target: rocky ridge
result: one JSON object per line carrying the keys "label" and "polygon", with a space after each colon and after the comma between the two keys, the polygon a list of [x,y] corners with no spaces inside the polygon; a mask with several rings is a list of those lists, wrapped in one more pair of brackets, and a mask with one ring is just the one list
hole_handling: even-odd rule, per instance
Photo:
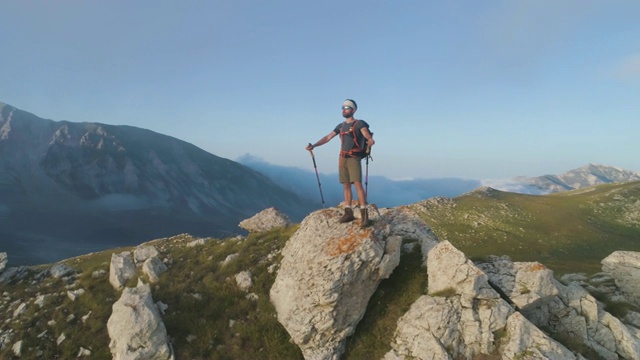
{"label": "rocky ridge", "polygon": [[[370,298],[382,281],[390,275],[402,261],[404,252],[420,249],[429,285],[399,320],[382,359],[446,359],[487,357],[505,359],[640,359],[640,316],[636,280],[640,275],[640,254],[632,252],[616,252],[603,261],[603,272],[594,275],[568,274],[557,280],[550,269],[537,262],[513,262],[509,258],[494,256],[480,263],[473,262],[446,240],[439,241],[426,223],[410,207],[397,207],[372,215],[373,225],[363,231],[355,223],[337,224],[341,209],[331,208],[317,211],[306,217],[281,251],[276,251],[258,261],[276,275],[270,287],[270,298],[278,320],[306,359],[340,359],[345,351],[345,342],[363,318]],[[201,249],[209,243],[208,239],[168,240],[139,245],[131,251],[112,253],[109,272],[97,270],[90,275],[94,282],[106,285],[119,295],[111,299],[112,309],[106,322],[112,358],[144,358],[171,359],[177,350],[171,328],[164,326],[163,315],[176,310],[174,304],[154,301],[154,294],[181,261],[168,255],[168,244],[178,241],[181,249]],[[82,285],[78,270],[64,263],[42,268],[5,268],[0,274],[0,282],[7,285],[29,280],[34,286],[57,279],[67,283],[66,293],[47,293],[43,290],[35,296],[18,298],[6,290],[0,299],[0,318],[6,319],[0,326],[0,353],[28,358],[44,354],[47,342],[69,347],[65,333],[43,332],[38,346],[33,339],[18,338],[13,326],[30,313],[49,306],[69,307],[92,295],[92,286]],[[230,279],[251,303],[258,301],[256,275],[247,269],[237,269]],[[96,355],[99,351],[95,344],[77,343],[73,354],[82,357]],[[97,317],[90,312],[80,317],[71,312],[66,319],[68,326],[95,321]],[[226,256],[214,269],[228,269],[241,255],[234,253]],[[606,309],[612,304],[624,305],[625,310],[615,316]],[[151,262],[163,263],[158,273],[143,265]],[[188,296],[203,298],[202,294],[195,293]],[[189,341],[197,341],[197,335],[191,335]]]}
{"label": "rocky ridge", "polygon": [[[47,263],[92,251],[137,244],[146,240],[188,232],[195,235],[224,236],[242,233],[236,223],[265,208],[275,206],[299,222],[314,206],[310,201],[282,188],[261,174],[233,161],[216,156],[178,139],[140,128],[96,123],[47,120],[0,102],[0,249],[11,254],[10,263],[15,265]],[[42,248],[40,252],[31,251],[34,246]]]}
{"label": "rocky ridge", "polygon": [[594,164],[588,164],[579,168],[571,170],[559,175],[547,175],[535,177],[519,177],[514,179],[515,182],[537,189],[545,193],[552,192],[559,192],[571,190],[587,188],[595,185],[608,183],[636,181],[640,180],[640,173],[616,167]]}

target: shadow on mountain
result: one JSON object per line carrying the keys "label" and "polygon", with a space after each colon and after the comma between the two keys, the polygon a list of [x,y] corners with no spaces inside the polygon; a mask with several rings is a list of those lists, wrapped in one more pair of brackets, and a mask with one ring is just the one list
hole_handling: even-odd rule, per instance
{"label": "shadow on mountain", "polygon": [[121,246],[136,245],[144,241],[186,233],[196,236],[228,237],[245,232],[236,225],[241,221],[269,207],[275,207],[297,222],[315,208],[311,201],[284,189],[265,176],[243,165],[211,154],[193,145],[172,137],[134,127],[46,120],[0,102],[0,251],[8,252],[11,265],[34,264],[49,262],[94,251]]}

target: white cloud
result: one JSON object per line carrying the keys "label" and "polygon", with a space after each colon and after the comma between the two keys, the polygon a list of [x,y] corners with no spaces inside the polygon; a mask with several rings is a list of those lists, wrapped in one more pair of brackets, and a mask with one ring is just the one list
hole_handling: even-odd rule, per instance
{"label": "white cloud", "polygon": [[544,191],[534,186],[529,185],[523,182],[516,179],[482,179],[481,182],[482,186],[486,186],[502,191],[534,195],[542,195],[550,193],[548,190]]}

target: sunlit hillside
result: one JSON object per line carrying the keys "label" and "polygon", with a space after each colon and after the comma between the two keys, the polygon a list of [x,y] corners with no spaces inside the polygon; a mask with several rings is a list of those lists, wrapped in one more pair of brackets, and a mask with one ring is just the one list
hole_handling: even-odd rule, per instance
{"label": "sunlit hillside", "polygon": [[548,195],[528,195],[504,192],[489,188],[482,188],[453,199],[439,198],[429,199],[411,206],[420,212],[439,238],[449,240],[472,259],[490,255],[510,255],[514,261],[539,261],[559,273],[581,271],[592,273],[600,271],[600,261],[615,250],[640,251],[640,181],[630,183],[606,184],[584,189]]}

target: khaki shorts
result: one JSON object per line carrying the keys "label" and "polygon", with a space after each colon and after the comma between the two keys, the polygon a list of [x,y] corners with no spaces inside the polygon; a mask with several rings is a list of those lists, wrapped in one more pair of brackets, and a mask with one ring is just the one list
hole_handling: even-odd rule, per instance
{"label": "khaki shorts", "polygon": [[348,157],[342,158],[341,156],[339,164],[339,179],[340,183],[347,183],[362,182],[362,171],[361,162],[362,158],[356,157]]}

